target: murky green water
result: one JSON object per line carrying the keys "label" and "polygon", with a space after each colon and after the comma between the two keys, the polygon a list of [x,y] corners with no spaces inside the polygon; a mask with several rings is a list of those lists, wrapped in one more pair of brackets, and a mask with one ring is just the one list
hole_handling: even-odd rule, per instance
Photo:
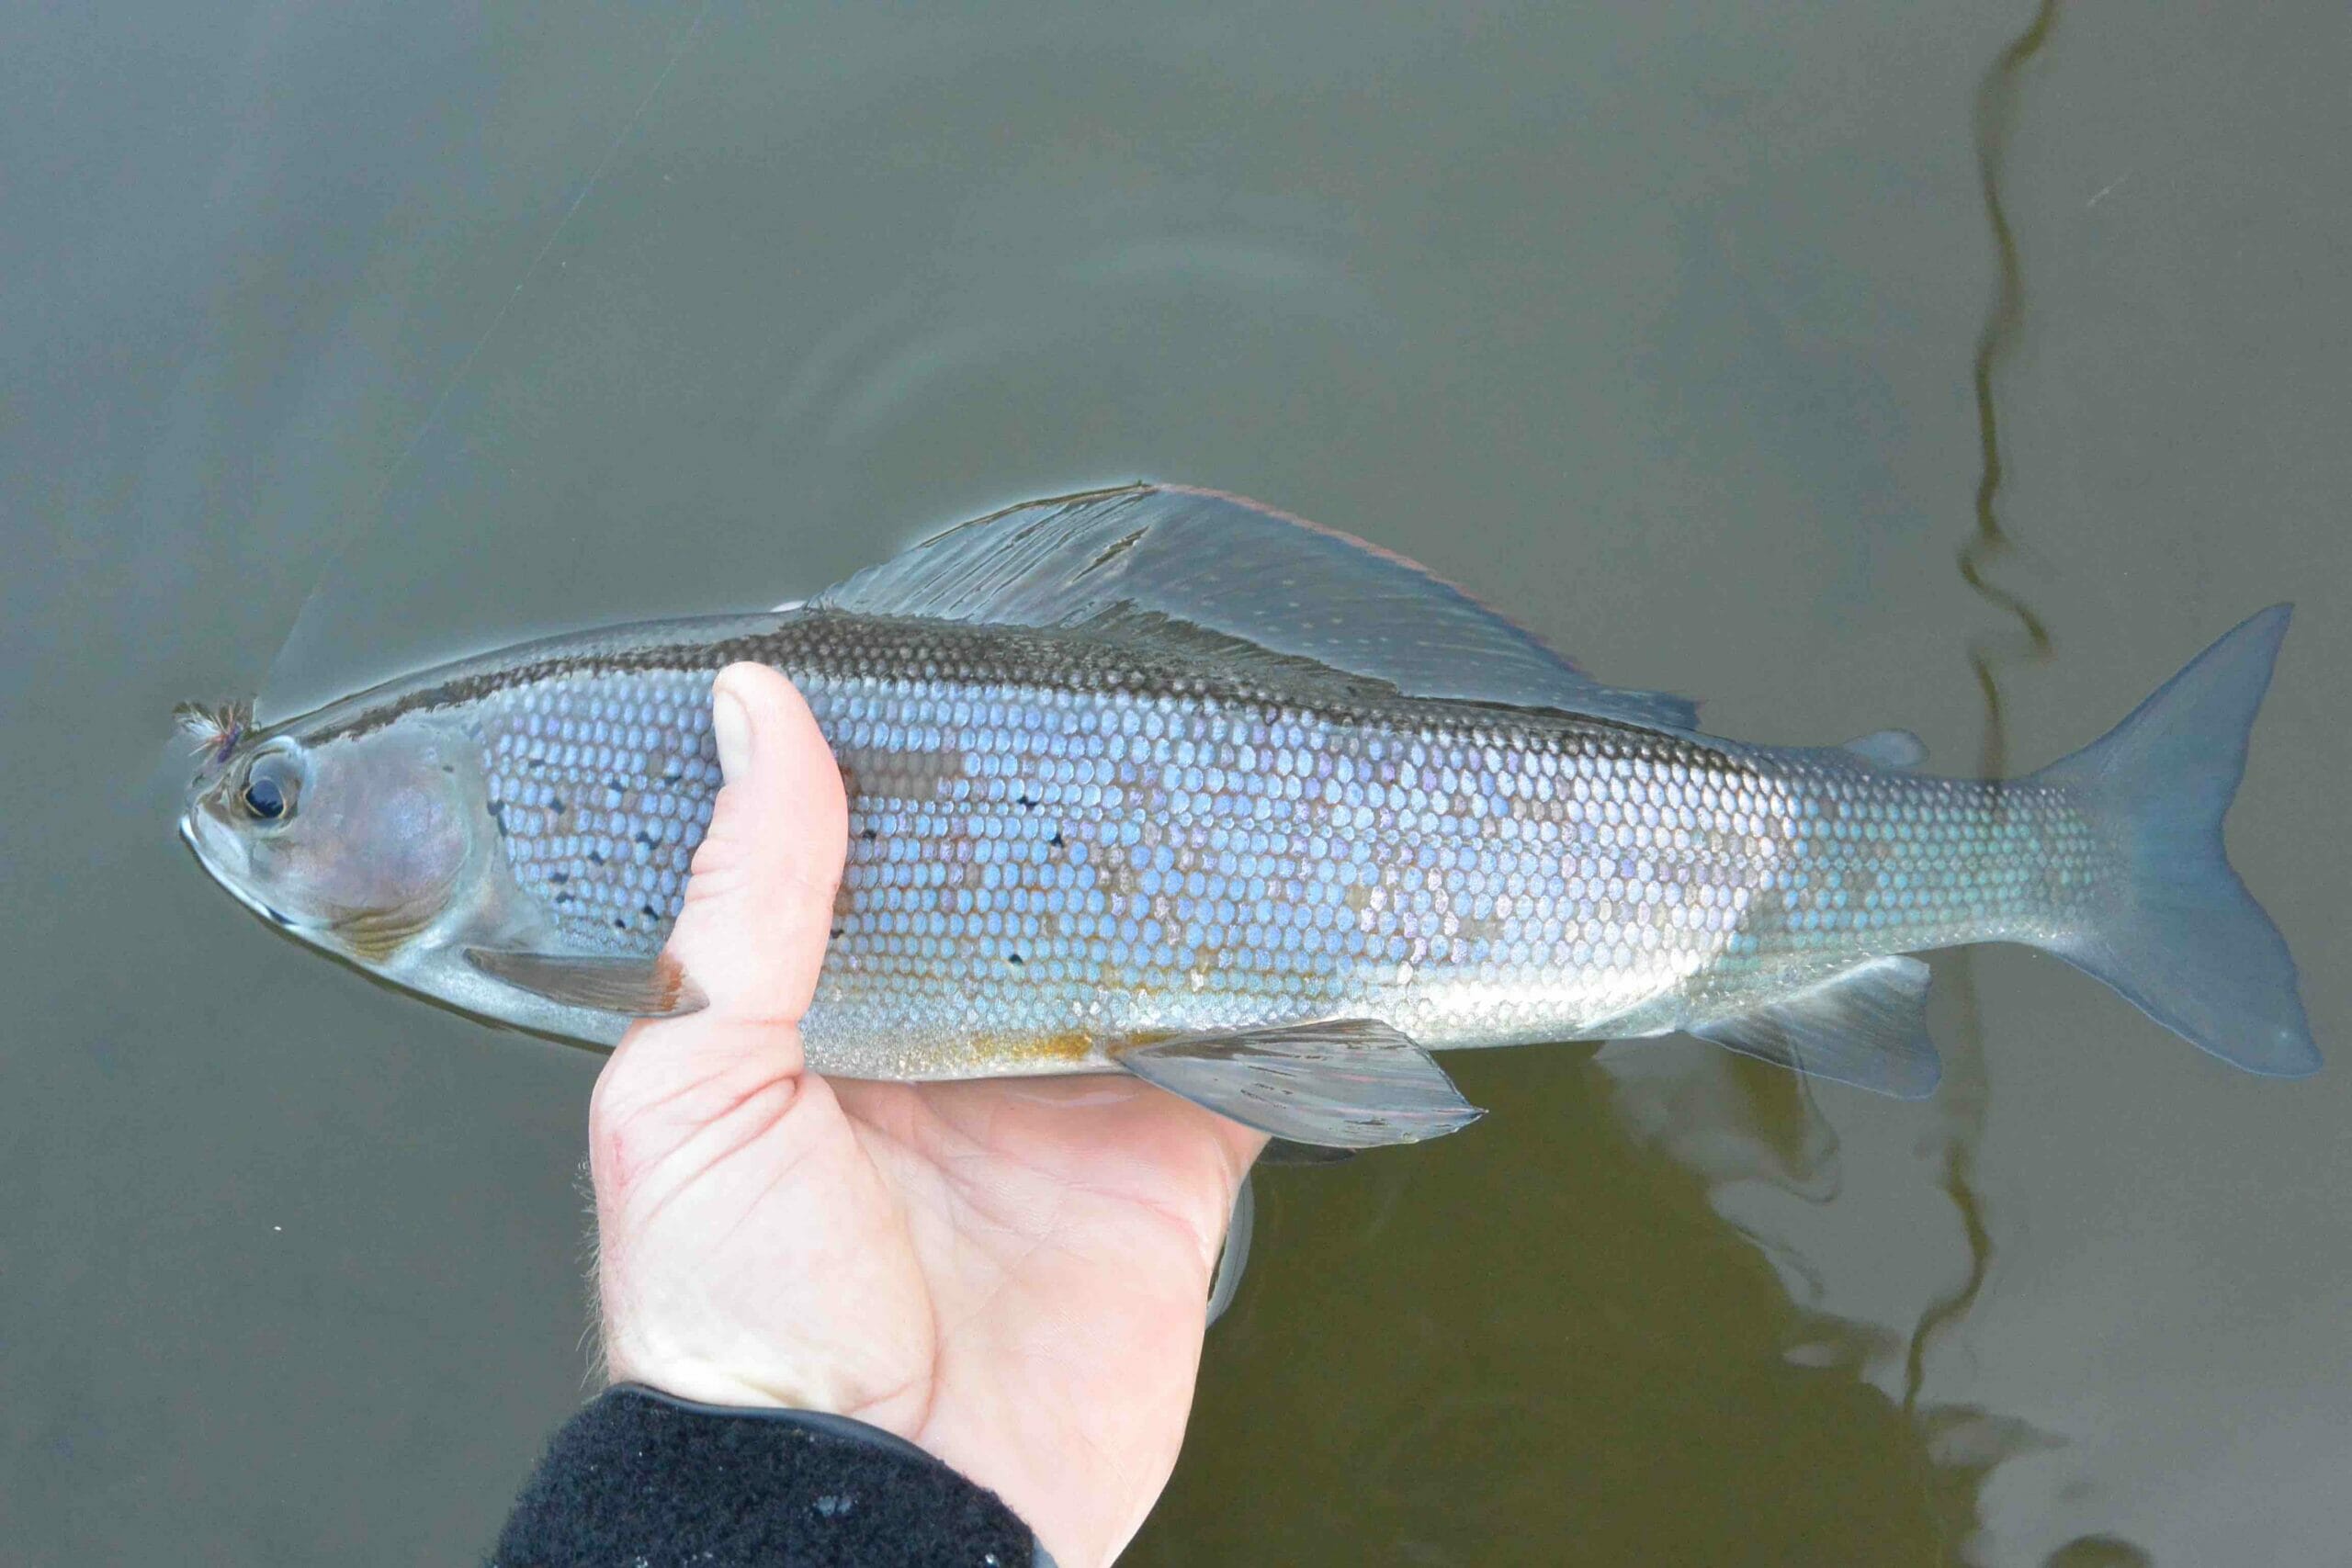
{"label": "murky green water", "polygon": [[452,1562],[481,1549],[546,1434],[581,1397],[585,1220],[573,1177],[594,1060],[409,1003],[267,936],[207,885],[170,837],[169,704],[272,683],[286,701],[420,658],[552,626],[797,597],[932,526],[1023,496],[1148,474],[1241,491],[1412,554],[1519,614],[1608,678],[1701,694],[1722,734],[1815,743],[1905,723],[1955,772],[1991,753],[2030,768],[2100,731],[2214,634],[2276,598],[2301,601],[2232,830],[2233,855],[2297,949],[2329,1073],[2299,1086],[2233,1076],[2053,961],[2009,949],[1938,964],[1946,1091],[1921,1107],[1794,1083],[1694,1046],[1525,1051],[1453,1060],[1488,1120],[1449,1144],[1262,1178],[1259,1253],[1235,1314],[1214,1334],[1185,1458],[1134,1562],[2320,1563],[2344,1560],[2352,1450],[2352,1010],[2343,812],[2351,499],[2347,32],[2340,6],[2076,7],[1860,6],[996,7],[953,13],[689,4],[586,11],[382,4],[311,10],[206,0],[0,18],[0,447],[8,734],[0,769],[16,1027],[0,1048],[0,1521],[22,1562]]}

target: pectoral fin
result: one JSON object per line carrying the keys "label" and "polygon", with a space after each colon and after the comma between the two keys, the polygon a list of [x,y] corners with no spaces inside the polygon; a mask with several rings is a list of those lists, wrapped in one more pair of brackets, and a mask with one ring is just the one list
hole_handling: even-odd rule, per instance
{"label": "pectoral fin", "polygon": [[1457,1131],[1484,1113],[1464,1100],[1441,1067],[1419,1045],[1384,1023],[1363,1020],[1336,1020],[1260,1031],[1199,1034],[1111,1049],[1113,1059],[1140,1077],[1237,1122],[1295,1143],[1347,1149],[1411,1143]]}
{"label": "pectoral fin", "polygon": [[1736,1016],[1689,1027],[1689,1032],[1728,1048],[1808,1074],[1907,1100],[1925,1099],[1935,1090],[1941,1066],[1925,1028],[1924,1005],[1930,974],[1928,964],[1910,957],[1876,958],[1839,972],[1808,988]]}
{"label": "pectoral fin", "polygon": [[697,1011],[707,1005],[707,998],[680,965],[665,953],[650,958],[567,955],[469,947],[463,950],[467,962],[487,976],[559,1003],[639,1018],[672,1017]]}

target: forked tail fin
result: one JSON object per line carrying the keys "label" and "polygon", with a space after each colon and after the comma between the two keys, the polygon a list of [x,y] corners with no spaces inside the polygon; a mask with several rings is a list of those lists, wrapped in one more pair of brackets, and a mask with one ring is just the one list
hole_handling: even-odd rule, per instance
{"label": "forked tail fin", "polygon": [[2218,640],[2099,740],[2034,775],[2034,783],[2066,785],[2129,862],[2129,883],[2117,907],[2090,931],[2052,946],[2052,952],[2109,986],[2157,1021],[2208,1052],[2248,1071],[2284,1077],[2308,1075],[2322,1064],[2299,991],[2297,971],[2285,940],[2227,863],[2222,824],[2242,778],[2250,731],[2289,622],[2290,605],[2263,610]]}

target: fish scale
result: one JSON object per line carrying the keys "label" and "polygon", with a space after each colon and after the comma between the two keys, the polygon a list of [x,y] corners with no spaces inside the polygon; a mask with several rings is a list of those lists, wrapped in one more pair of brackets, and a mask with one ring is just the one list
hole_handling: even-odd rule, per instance
{"label": "fish scale", "polygon": [[2072,930],[2113,879],[2116,861],[2060,789],[1883,773],[1843,760],[1694,741],[1572,718],[1351,691],[1306,705],[1253,683],[1048,637],[836,616],[794,621],[718,648],[681,647],[673,667],[635,651],[616,668],[573,661],[485,696],[476,716],[503,845],[518,880],[571,938],[599,952],[650,953],[667,935],[719,780],[707,719],[710,678],[721,662],[752,657],[795,678],[842,765],[852,829],[830,951],[804,1032],[813,1063],[841,1074],[912,1078],[1046,1071],[1101,1062],[1098,1041],[1326,1016],[1374,1017],[1434,1047],[1496,1045],[1587,1035],[1667,989],[1699,1004],[1767,973],[1973,939],[2050,940]]}

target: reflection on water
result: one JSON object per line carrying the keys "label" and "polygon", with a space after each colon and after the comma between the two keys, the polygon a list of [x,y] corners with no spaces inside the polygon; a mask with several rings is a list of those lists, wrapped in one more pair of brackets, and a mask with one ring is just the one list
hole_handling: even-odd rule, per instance
{"label": "reflection on water", "polygon": [[1838,1197],[1841,1184],[1838,1136],[1827,1120],[1820,1114],[1811,1081],[1784,1071],[1747,1072],[1735,1057],[1690,1056],[1686,1050],[1662,1051],[1650,1040],[1605,1045],[1594,1060],[1612,1074],[1619,1113],[1637,1140],[1671,1151],[1685,1163],[1720,1180],[1762,1180],[1810,1203],[1827,1203]]}
{"label": "reflection on water", "polygon": [[[1925,1442],[1919,1483],[1936,1561],[1953,1560],[1976,1529],[1982,1483],[2004,1460],[2060,1442],[2030,1424],[1969,1405],[1924,1402],[1928,1356],[1962,1324],[1982,1291],[1991,1262],[1992,1235],[1974,1175],[1989,1095],[1974,963],[1962,949],[1938,964],[1951,1021],[1939,1040],[1946,1068],[1919,1153],[1957,1220],[1966,1269],[1951,1285],[1929,1297],[1904,1336],[1826,1311],[1829,1285],[1789,1232],[1786,1210],[1761,1220],[1744,1219],[1739,1193],[1759,1184],[1816,1206],[1831,1203],[1841,1191],[1838,1136],[1803,1081],[1728,1060],[1668,1061],[1646,1044],[1604,1050],[1598,1059],[1615,1077],[1615,1108],[1634,1138],[1668,1153],[1705,1179],[1717,1209],[1769,1258],[1805,1317],[1785,1356],[1800,1365],[1844,1368],[1861,1380],[1900,1359],[1898,1407]],[[2009,772],[2001,682],[2008,668],[2049,660],[2053,646],[2043,617],[1990,572],[2017,547],[1999,513],[2004,472],[1996,375],[2018,341],[2026,321],[2023,272],[2001,192],[2007,154],[2022,110],[2022,75],[2052,38],[2059,0],[2047,0],[1984,72],[1974,104],[1973,145],[1996,274],[1971,367],[1980,456],[1973,534],[1958,552],[1959,572],[1970,589],[2018,626],[2018,637],[1973,644],[1968,658],[1985,706],[1979,773],[1992,778]],[[2085,1538],[2060,1550],[2053,1565],[2138,1562],[2134,1549],[2108,1538]]]}
{"label": "reflection on water", "polygon": [[[2015,347],[2025,319],[2023,276],[2015,238],[2002,203],[2001,186],[2007,149],[2021,110],[2020,73],[2048,41],[2059,9],[2058,0],[2044,0],[2030,23],[1996,58],[1980,85],[1974,107],[1974,144],[1984,205],[1997,265],[1995,293],[1977,343],[1972,378],[1982,465],[1974,500],[1975,531],[1958,554],[1961,576],[1980,597],[2017,620],[2025,637],[2024,656],[2039,662],[2050,658],[2052,643],[2043,621],[2019,595],[1991,581],[1985,570],[2015,548],[1998,516],[1997,503],[2004,475],[1994,382],[1995,371]],[[1972,661],[1988,712],[1981,769],[1987,777],[2006,773],[2007,753],[1996,660],[2007,660],[1981,643],[1972,650]]]}
{"label": "reflection on water", "polygon": [[[1499,1133],[1374,1154],[1333,1169],[1261,1172],[1257,1248],[1239,1303],[1214,1337],[1180,1474],[1128,1558],[1136,1563],[1376,1562],[1429,1564],[1753,1562],[1757,1542],[1804,1543],[1808,1562],[1842,1564],[1930,1561],[1933,1515],[1974,1483],[1973,1466],[1934,1466],[1899,1410],[1850,1370],[1892,1349],[1862,1330],[1793,1312],[1783,1262],[1723,1220],[1721,1170],[1820,1199],[1826,1165],[1816,1145],[1736,1142],[1751,1113],[1786,1131],[1804,1123],[1785,1076],[1702,1046],[1678,1073],[1665,1044],[1598,1073],[1578,1049],[1463,1054],[1447,1058],[1467,1094],[1510,1106]],[[1704,1170],[1624,1136],[1622,1106],[1661,1117],[1681,1156],[1724,1135]]]}
{"label": "reflection on water", "polygon": [[[2024,273],[2001,196],[2006,157],[2022,109],[2020,74],[2045,46],[2056,19],[2059,0],[2044,0],[2029,24],[1998,55],[1979,85],[1973,128],[1980,186],[1996,265],[1996,289],[1978,339],[1971,373],[1982,462],[1974,502],[1975,531],[1957,554],[1961,575],[1973,592],[2019,624],[2025,643],[2021,651],[1979,641],[1970,650],[1971,664],[1984,702],[1984,728],[1978,770],[1985,777],[2005,776],[2008,760],[2000,682],[2002,666],[2022,659],[2046,663],[2053,648],[2043,619],[2017,593],[1993,582],[1986,570],[2014,549],[1998,513],[2003,468],[1994,376],[2014,347],[2025,322]],[[1931,1347],[1962,1320],[1984,1287],[1991,1258],[1991,1235],[1975,1181],[1975,1154],[1982,1141],[1989,1090],[1976,966],[1964,948],[1944,966],[1958,1016],[1937,1105],[1941,1121],[1939,1182],[1960,1217],[1968,1247],[1969,1270],[1956,1289],[1930,1302],[1915,1325],[1905,1352],[1902,1406],[1917,1418]]]}

